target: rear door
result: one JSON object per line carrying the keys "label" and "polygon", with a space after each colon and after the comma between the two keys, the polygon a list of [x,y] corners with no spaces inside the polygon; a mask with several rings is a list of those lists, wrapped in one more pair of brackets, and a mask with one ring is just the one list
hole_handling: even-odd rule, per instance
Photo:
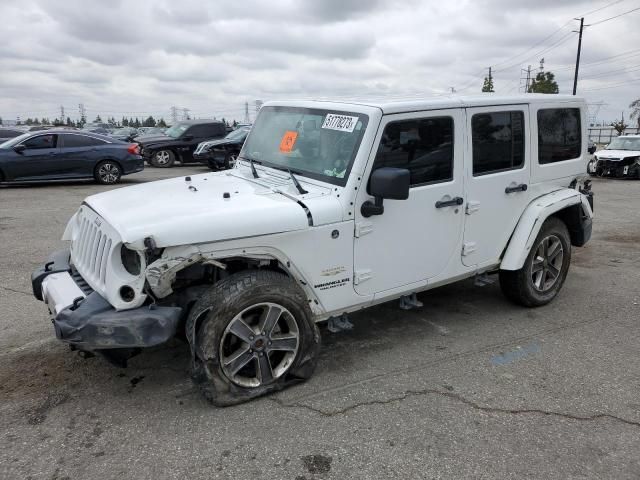
{"label": "rear door", "polygon": [[105,141],[89,136],[78,133],[69,133],[59,135],[60,161],[59,161],[61,172],[64,172],[64,176],[72,178],[93,176],[93,170],[100,156],[98,149],[107,144]]}
{"label": "rear door", "polygon": [[465,160],[467,200],[465,210],[465,221],[462,260],[464,265],[481,267],[498,263],[504,248],[530,198],[529,182],[530,176],[530,144],[529,111],[527,105],[505,105],[507,106],[468,108],[467,113],[467,130],[470,134],[467,139]]}
{"label": "rear door", "polygon": [[33,136],[22,142],[26,149],[15,156],[10,167],[11,176],[16,180],[39,180],[53,178],[59,178],[58,156],[59,152],[57,145],[57,134],[39,134]]}

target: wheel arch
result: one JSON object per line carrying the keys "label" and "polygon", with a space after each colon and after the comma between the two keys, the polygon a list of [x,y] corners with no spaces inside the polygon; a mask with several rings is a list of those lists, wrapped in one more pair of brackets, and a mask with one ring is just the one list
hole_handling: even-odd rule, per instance
{"label": "wheel arch", "polygon": [[505,249],[500,266],[500,270],[519,270],[523,265],[544,222],[552,216],[557,217],[565,223],[570,233],[572,246],[582,246],[588,241],[591,233],[591,220],[593,213],[586,198],[578,191],[568,188],[538,197],[530,203],[521,216],[513,232]]}

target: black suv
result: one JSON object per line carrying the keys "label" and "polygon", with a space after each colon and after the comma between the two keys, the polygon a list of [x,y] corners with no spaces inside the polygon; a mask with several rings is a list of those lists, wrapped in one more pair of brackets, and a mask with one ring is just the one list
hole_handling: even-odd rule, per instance
{"label": "black suv", "polygon": [[142,156],[151,165],[156,167],[167,168],[172,166],[176,160],[184,164],[194,161],[193,154],[198,144],[206,140],[211,140],[222,138],[226,135],[226,127],[224,122],[208,120],[192,120],[179,122],[167,129],[163,135],[145,136],[137,137],[136,141],[140,146]]}

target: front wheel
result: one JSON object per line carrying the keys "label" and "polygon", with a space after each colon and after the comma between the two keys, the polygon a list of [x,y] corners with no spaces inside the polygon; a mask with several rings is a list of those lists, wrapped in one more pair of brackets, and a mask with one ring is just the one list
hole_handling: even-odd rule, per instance
{"label": "front wheel", "polygon": [[319,332],[313,321],[306,297],[298,285],[286,275],[274,271],[256,270],[233,274],[215,285],[197,301],[190,312],[185,331],[192,349],[192,377],[207,399],[217,406],[226,406],[235,404],[285,388],[296,382],[304,381],[312,375],[316,363],[320,340]]}
{"label": "front wheel", "polygon": [[115,162],[107,160],[108,161],[103,161],[97,164],[94,170],[94,177],[97,183],[105,185],[110,185],[115,184],[119,182],[122,174],[120,166]]}
{"label": "front wheel", "polygon": [[571,246],[569,232],[564,222],[554,216],[545,221],[522,268],[515,271],[499,270],[500,285],[505,296],[516,303],[529,307],[535,307],[547,304],[555,298],[564,283],[570,265],[571,253]]}

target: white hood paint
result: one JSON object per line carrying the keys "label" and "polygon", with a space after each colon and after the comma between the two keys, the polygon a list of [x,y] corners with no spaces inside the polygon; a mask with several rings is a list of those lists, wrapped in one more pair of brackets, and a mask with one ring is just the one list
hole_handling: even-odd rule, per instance
{"label": "white hood paint", "polygon": [[622,159],[628,157],[640,156],[640,151],[630,150],[609,150],[606,149],[595,152],[595,156],[599,159],[612,159],[610,158],[618,159]]}
{"label": "white hood paint", "polygon": [[[249,180],[235,170],[191,176],[190,182],[181,177],[117,189],[88,197],[85,202],[106,221],[117,230],[124,242],[142,249],[144,237],[152,236],[158,247],[203,243],[291,231],[310,228],[306,210],[297,202],[302,200],[310,211],[314,225],[336,222],[342,220],[341,206],[337,199],[330,194],[331,190],[308,183],[303,184],[310,193],[300,196],[288,180],[275,176],[276,182],[263,179]],[[222,198],[225,193],[231,194],[229,199]]]}

